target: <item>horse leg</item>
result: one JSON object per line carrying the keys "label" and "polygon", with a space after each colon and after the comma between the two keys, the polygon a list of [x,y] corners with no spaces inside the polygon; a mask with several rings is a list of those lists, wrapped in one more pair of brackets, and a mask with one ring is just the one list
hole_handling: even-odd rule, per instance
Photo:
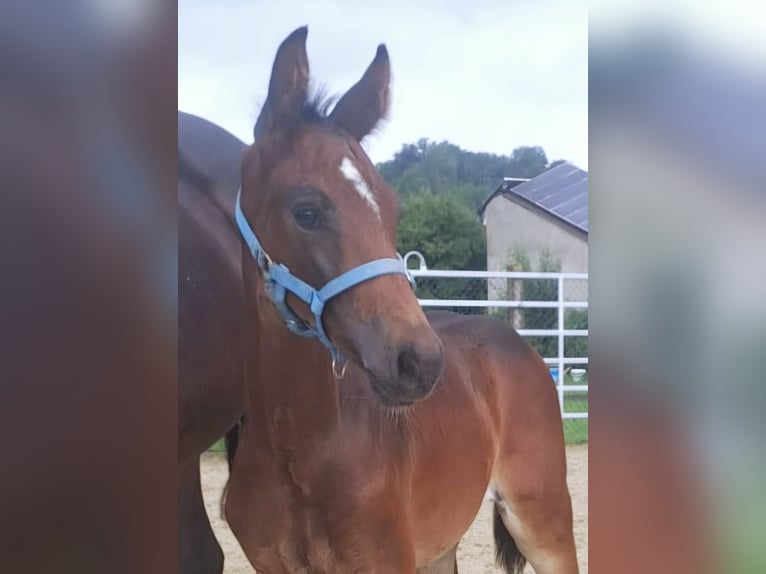
{"label": "horse leg", "polygon": [[440,558],[428,566],[417,569],[416,574],[458,574],[457,560],[456,555],[457,549],[457,545],[456,545]]}
{"label": "horse leg", "polygon": [[[528,560],[536,574],[578,574],[578,568],[574,540],[571,528],[571,513],[563,510],[555,511],[550,507],[557,503],[550,501],[532,501],[521,498],[509,501],[503,498],[496,502],[494,511],[495,519],[494,527],[498,558],[505,571],[511,574],[521,574],[524,566],[524,559]],[[566,495],[567,504],[570,498]]]}
{"label": "horse leg", "polygon": [[180,469],[179,482],[178,521],[179,561],[179,574],[221,574],[223,570],[224,554],[214,535],[205,508],[201,487],[199,457]]}
{"label": "horse leg", "polygon": [[573,530],[571,501],[565,478],[565,460],[555,460],[558,454],[538,452],[520,460],[520,454],[517,450],[513,457],[500,461],[499,468],[492,480],[495,492],[494,527],[499,560],[507,573],[522,573],[525,557],[538,574],[578,574],[578,568]]}

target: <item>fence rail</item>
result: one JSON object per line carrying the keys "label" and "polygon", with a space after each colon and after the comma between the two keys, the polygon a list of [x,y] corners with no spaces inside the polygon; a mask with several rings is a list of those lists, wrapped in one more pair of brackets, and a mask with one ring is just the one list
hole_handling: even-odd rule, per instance
{"label": "fence rail", "polygon": [[483,300],[448,299],[425,299],[421,301],[423,306],[434,307],[448,307],[457,306],[469,308],[488,308],[492,307],[505,308],[551,308],[558,309],[559,307],[570,308],[587,308],[587,302],[571,302],[565,301],[561,303],[548,301],[533,301]]}
{"label": "fence rail", "polygon": [[[546,364],[551,368],[552,378],[557,389],[562,419],[568,420],[587,419],[587,384],[577,384],[580,378],[587,378],[588,356],[582,352],[583,345],[575,346],[582,356],[568,354],[568,342],[578,338],[584,339],[586,347],[588,338],[587,319],[588,300],[587,293],[588,273],[559,273],[539,272],[427,270],[424,259],[420,258],[420,269],[409,270],[415,280],[419,302],[425,308],[446,308],[460,312],[491,314],[508,320],[522,337],[527,338],[541,353]],[[579,318],[586,328],[567,326],[567,313],[580,312]],[[536,296],[531,299],[525,296],[530,290]],[[460,279],[468,286],[460,287]],[[577,399],[569,403],[570,396]],[[584,367],[578,370],[574,366]]]}

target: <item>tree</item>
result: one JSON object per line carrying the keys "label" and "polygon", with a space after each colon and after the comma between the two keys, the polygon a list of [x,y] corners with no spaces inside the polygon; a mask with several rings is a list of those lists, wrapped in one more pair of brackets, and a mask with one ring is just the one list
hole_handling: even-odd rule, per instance
{"label": "tree", "polygon": [[447,194],[436,194],[426,191],[404,196],[402,203],[402,214],[398,231],[398,248],[403,253],[412,250],[420,251],[424,255],[430,267],[442,269],[484,269],[485,262],[484,232],[476,214],[470,209],[455,198]]}
{"label": "tree", "polygon": [[517,177],[521,177],[532,178],[546,170],[548,166],[547,158],[543,149],[539,146],[525,147],[527,146],[514,149],[510,158],[515,164],[517,171]]}
{"label": "tree", "polygon": [[[426,191],[405,196],[402,203],[402,216],[399,226],[397,245],[402,254],[414,249],[422,253],[430,267],[440,269],[484,269],[486,264],[484,230],[476,214],[450,194],[434,194]],[[451,299],[486,297],[486,282],[481,280],[422,278],[418,280],[418,296],[428,298]]]}
{"label": "tree", "polygon": [[437,194],[450,194],[475,211],[479,209],[485,199],[493,192],[506,176],[531,178],[543,172],[548,166],[547,158],[543,149],[538,146],[524,146],[514,149],[510,156],[466,151],[447,141],[433,142],[423,138],[412,144],[405,144],[392,160],[382,163],[378,167],[382,176],[402,197],[427,190]]}
{"label": "tree", "polygon": [[[381,174],[402,200],[403,214],[399,229],[399,249],[403,253],[413,249],[422,252],[431,268],[482,270],[486,268],[484,232],[477,214],[482,204],[506,177],[532,178],[550,167],[544,150],[538,146],[523,146],[515,148],[510,155],[470,152],[448,141],[434,142],[422,137],[418,142],[403,145],[391,160],[377,165]],[[476,298],[486,294],[486,282],[469,285],[464,280],[459,288],[458,282],[441,280],[439,298],[447,298],[445,294],[467,293],[471,288]]]}

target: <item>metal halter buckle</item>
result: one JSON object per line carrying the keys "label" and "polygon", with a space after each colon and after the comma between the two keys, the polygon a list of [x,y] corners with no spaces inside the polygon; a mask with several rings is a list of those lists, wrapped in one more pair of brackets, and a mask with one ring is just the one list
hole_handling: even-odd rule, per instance
{"label": "metal halter buckle", "polygon": [[[347,366],[347,362],[344,360],[339,361],[333,357],[332,364],[332,370],[334,375],[337,380],[341,380],[344,376],[346,371]],[[341,366],[338,367],[339,362]]]}

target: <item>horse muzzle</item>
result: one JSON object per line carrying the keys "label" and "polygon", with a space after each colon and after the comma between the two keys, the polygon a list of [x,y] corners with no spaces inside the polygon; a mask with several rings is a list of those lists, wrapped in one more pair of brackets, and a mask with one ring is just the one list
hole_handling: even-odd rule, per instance
{"label": "horse muzzle", "polygon": [[428,396],[435,386],[442,372],[444,364],[444,354],[443,345],[436,335],[429,329],[423,329],[419,337],[414,337],[389,347],[392,350],[377,360],[363,357],[364,369],[368,376],[373,389],[383,404],[387,406],[402,406],[411,404]]}

